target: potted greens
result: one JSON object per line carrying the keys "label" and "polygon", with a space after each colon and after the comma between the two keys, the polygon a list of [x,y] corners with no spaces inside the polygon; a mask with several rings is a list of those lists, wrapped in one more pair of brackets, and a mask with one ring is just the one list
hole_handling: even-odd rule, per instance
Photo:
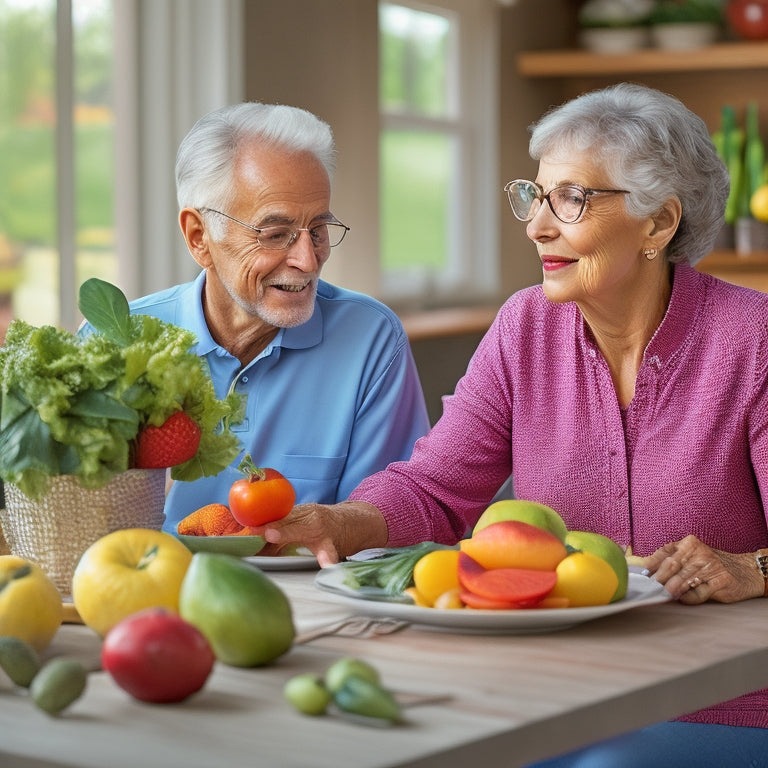
{"label": "potted greens", "polygon": [[654,4],[653,0],[589,0],[581,8],[578,15],[580,45],[594,52],[603,53],[619,53],[644,47],[648,44],[648,19]]}
{"label": "potted greens", "polygon": [[668,49],[688,49],[706,46],[717,40],[721,33],[724,21],[723,0],[658,0],[649,18],[652,42],[656,47]]}

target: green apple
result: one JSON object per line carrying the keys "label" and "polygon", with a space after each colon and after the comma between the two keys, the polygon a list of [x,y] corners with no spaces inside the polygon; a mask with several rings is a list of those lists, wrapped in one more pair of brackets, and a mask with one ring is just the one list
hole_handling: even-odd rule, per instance
{"label": "green apple", "polygon": [[503,499],[495,502],[488,506],[475,525],[472,535],[493,523],[511,520],[525,522],[548,531],[564,542],[567,531],[566,525],[558,513],[550,507],[543,504],[532,501],[517,499]]}
{"label": "green apple", "polygon": [[179,612],[181,617],[198,628],[207,637],[217,659],[228,665],[240,667],[253,667],[269,664],[291,648],[295,635],[291,606],[284,592],[257,567],[233,556],[208,552],[196,552],[182,583],[179,601]]}
{"label": "green apple", "polygon": [[575,550],[591,553],[605,560],[614,570],[618,578],[618,585],[610,602],[614,602],[625,597],[628,583],[628,565],[623,551],[620,546],[608,537],[597,533],[582,531],[569,531],[564,538],[566,546]]}

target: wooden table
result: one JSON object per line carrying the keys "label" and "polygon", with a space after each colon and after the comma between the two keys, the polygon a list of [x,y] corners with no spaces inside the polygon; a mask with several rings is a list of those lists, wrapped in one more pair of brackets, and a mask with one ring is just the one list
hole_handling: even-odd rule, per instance
{"label": "wooden table", "polygon": [[[692,608],[675,603],[641,607],[565,630],[542,635],[486,636],[448,633],[412,626],[393,634],[372,639],[327,637],[296,646],[269,668],[237,669],[218,663],[203,690],[180,705],[147,705],[132,700],[103,671],[90,674],[86,694],[56,719],[39,712],[23,695],[0,689],[0,764],[5,768],[38,768],[42,766],[181,768],[254,765],[293,768],[483,765],[510,768],[768,686],[767,601],[756,599],[732,605],[709,604]],[[297,714],[282,698],[283,683],[299,671],[322,673],[332,661],[351,653],[377,665],[387,686],[400,692],[449,695],[448,701],[406,709],[407,724],[385,728],[353,724],[332,715],[314,718]],[[350,613],[348,605],[312,586],[313,572],[272,573],[291,599],[298,628],[303,630]],[[72,654],[98,669],[99,638],[84,626],[63,625],[47,655]]]}

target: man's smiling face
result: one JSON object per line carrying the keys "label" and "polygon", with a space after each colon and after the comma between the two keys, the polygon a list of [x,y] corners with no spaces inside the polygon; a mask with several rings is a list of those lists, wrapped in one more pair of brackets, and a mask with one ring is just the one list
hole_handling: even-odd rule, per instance
{"label": "man's smiling face", "polygon": [[[244,311],[277,328],[297,326],[307,321],[313,314],[317,285],[322,267],[329,256],[314,249],[309,232],[301,231],[298,237],[288,248],[279,250],[264,249],[259,243],[257,233],[235,222],[227,221],[225,237],[208,245],[217,278],[235,303]],[[224,212],[256,228],[286,224],[292,228],[309,227],[333,219],[330,213],[330,181],[322,164],[309,152],[293,153],[253,143],[242,148],[235,164],[232,205]]]}

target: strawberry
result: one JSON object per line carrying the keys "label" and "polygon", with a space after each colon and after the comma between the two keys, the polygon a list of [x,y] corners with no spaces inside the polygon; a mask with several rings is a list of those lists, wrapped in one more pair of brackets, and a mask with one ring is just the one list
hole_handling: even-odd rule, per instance
{"label": "strawberry", "polygon": [[165,468],[180,464],[192,458],[197,452],[201,435],[201,428],[183,411],[178,411],[173,414],[159,427],[147,426],[140,431],[137,438],[134,464],[135,468]]}

